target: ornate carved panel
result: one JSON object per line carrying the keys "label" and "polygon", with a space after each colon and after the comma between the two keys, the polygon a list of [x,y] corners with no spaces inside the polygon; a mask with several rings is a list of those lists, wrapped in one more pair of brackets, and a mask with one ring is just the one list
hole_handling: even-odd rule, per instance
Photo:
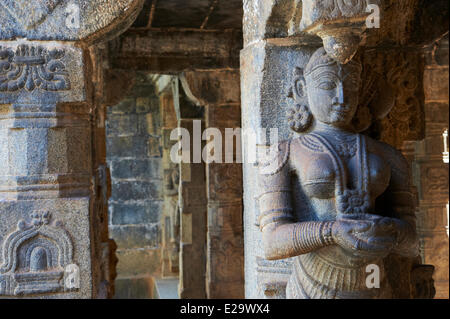
{"label": "ornate carved panel", "polygon": [[61,91],[70,89],[71,86],[65,64],[60,60],[65,56],[65,51],[57,49],[50,50],[37,46],[19,45],[15,52],[11,48],[4,49],[0,46],[0,91],[13,92],[23,90],[32,91],[37,88],[47,91]]}
{"label": "ornate carved panel", "polygon": [[78,285],[66,285],[67,276],[66,267],[71,266],[77,268],[73,263],[73,248],[72,241],[68,233],[64,228],[61,222],[52,219],[51,213],[47,211],[35,211],[30,214],[30,221],[20,220],[16,229],[9,234],[4,241],[2,249],[3,263],[0,267],[0,295],[30,295],[78,290]]}
{"label": "ornate carved panel", "polygon": [[361,121],[369,121],[365,124],[373,124],[368,133],[372,136],[397,148],[401,148],[405,140],[418,140],[424,138],[424,99],[422,81],[423,59],[418,51],[412,50],[408,52],[400,52],[396,50],[368,50],[363,54],[364,70],[364,78],[361,96],[363,108],[367,107],[368,114],[359,114]]}
{"label": "ornate carved panel", "polygon": [[83,73],[84,71],[82,49],[58,43],[36,42],[17,40],[0,43],[0,98],[3,103],[24,103],[29,104],[30,100],[37,104],[44,99],[47,103],[83,101],[85,97],[85,83]]}

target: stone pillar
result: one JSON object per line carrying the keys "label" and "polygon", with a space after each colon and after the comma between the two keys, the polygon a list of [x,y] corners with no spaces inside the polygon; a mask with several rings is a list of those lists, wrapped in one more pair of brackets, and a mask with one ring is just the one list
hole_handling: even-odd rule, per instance
{"label": "stone pillar", "polygon": [[[289,97],[295,68],[303,69],[313,51],[322,45],[332,58],[344,64],[358,55],[363,63],[363,81],[359,99],[360,105],[354,123],[356,130],[386,142],[391,131],[393,145],[408,139],[415,140],[422,138],[423,95],[420,89],[422,75],[420,55],[416,47],[411,56],[402,53],[411,51],[409,43],[413,48],[411,26],[416,19],[417,1],[365,0],[353,1],[351,5],[336,1],[328,1],[326,6],[322,1],[274,1],[244,0],[244,48],[241,53],[242,126],[245,132],[252,131],[256,134],[257,147],[263,149],[275,141],[269,139],[270,133],[267,129],[277,129],[279,142],[295,136],[295,132],[290,134],[286,113],[294,104]],[[285,287],[291,271],[291,260],[268,261],[263,256],[262,238],[258,223],[258,166],[248,161],[252,147],[249,140],[243,139],[244,163],[243,168],[245,249],[245,293],[247,298],[285,298]],[[366,10],[368,5],[376,5],[380,9],[381,19],[379,27],[369,28],[366,23],[370,10]],[[397,296],[411,296],[409,270],[405,275],[405,284]],[[392,266],[398,268],[402,261]],[[404,265],[412,266],[408,260]],[[398,18],[400,11],[402,19]]]}
{"label": "stone pillar", "polygon": [[[241,52],[241,83],[242,127],[245,132],[255,132],[257,145],[263,147],[269,144],[264,129],[268,132],[270,128],[278,129],[278,140],[286,140],[289,136],[289,126],[284,122],[285,114],[289,105],[288,94],[293,68],[298,67],[304,67],[315,47],[320,46],[320,39],[315,39],[315,43],[308,47],[302,46],[301,39],[291,40],[286,38],[288,34],[287,27],[290,19],[297,14],[301,8],[296,8],[291,4],[285,6],[279,5],[274,1],[245,0],[244,5],[244,48]],[[264,259],[261,234],[258,225],[258,209],[257,196],[259,192],[256,186],[258,182],[257,166],[249,161],[251,147],[249,140],[243,138],[243,184],[244,218],[245,294],[246,298],[285,298],[285,287],[291,271],[291,260],[269,261]]]}
{"label": "stone pillar", "polygon": [[160,92],[159,95],[162,119],[162,139],[163,167],[164,199],[163,210],[161,218],[162,238],[162,277],[178,277],[179,271],[180,232],[179,197],[179,179],[180,171],[179,164],[171,162],[170,153],[173,146],[176,142],[170,139],[171,132],[177,128],[178,124],[174,104],[174,98],[172,88],[172,82],[178,81],[176,77],[166,76],[158,76],[158,84],[164,82],[159,87]]}
{"label": "stone pillar", "polygon": [[184,143],[183,154],[184,159],[179,165],[179,183],[178,196],[180,232],[179,253],[179,283],[178,290],[180,299],[206,299],[206,287],[205,283],[206,271],[206,229],[207,225],[206,215],[207,211],[205,166],[202,161],[194,160],[193,151],[194,140],[200,141],[201,148],[201,128],[204,124],[203,120],[203,110],[195,105],[187,96],[182,87],[178,78],[174,78],[172,84],[173,100],[179,133],[187,132],[189,136],[184,135],[183,141],[188,143],[187,147]]}
{"label": "stone pillar", "polygon": [[[242,166],[240,162],[241,149],[239,132],[233,137],[233,130],[240,127],[241,120],[239,71],[235,69],[198,70],[184,73],[183,82],[201,106],[205,107],[205,126],[203,130],[210,129],[213,136],[203,136],[208,144],[217,136],[223,148],[206,153],[206,184],[208,205],[207,252],[206,258],[207,272],[206,285],[207,297],[212,299],[229,298],[244,298],[243,257],[242,197]],[[220,132],[221,136],[214,135]]]}
{"label": "stone pillar", "polygon": [[[206,227],[207,219],[206,183],[205,168],[204,163],[194,163],[191,150],[191,163],[180,163],[180,186],[179,190],[180,220],[180,272],[179,295],[181,299],[206,299],[206,294],[205,276],[206,272]],[[187,130],[190,134],[192,146],[194,134],[194,123],[202,123],[201,118],[192,119],[184,118],[179,119],[179,127]]]}
{"label": "stone pillar", "polygon": [[425,107],[425,139],[419,142],[415,142],[415,150],[413,166],[415,178],[415,183],[418,188],[419,196],[418,228],[421,241],[421,254],[425,263],[434,265],[436,268],[434,276],[436,291],[436,298],[449,298],[449,247],[448,236],[445,228],[448,222],[446,208],[449,196],[448,181],[448,164],[443,163],[443,131],[449,127],[448,116],[449,112],[448,97],[448,37],[432,45],[426,49],[426,63],[424,77]]}
{"label": "stone pillar", "polygon": [[121,1],[105,4],[101,1],[79,1],[80,5],[75,6],[67,1],[4,1],[0,6],[0,144],[1,153],[0,174],[0,241],[2,249],[0,271],[0,296],[50,298],[89,298],[106,297],[112,293],[108,282],[112,273],[109,266],[113,258],[107,238],[104,217],[104,205],[99,203],[99,188],[106,192],[107,170],[99,166],[96,148],[99,140],[93,137],[98,131],[95,96],[92,83],[96,75],[96,61],[89,49],[99,38],[106,40],[129,26],[139,11],[143,1]]}

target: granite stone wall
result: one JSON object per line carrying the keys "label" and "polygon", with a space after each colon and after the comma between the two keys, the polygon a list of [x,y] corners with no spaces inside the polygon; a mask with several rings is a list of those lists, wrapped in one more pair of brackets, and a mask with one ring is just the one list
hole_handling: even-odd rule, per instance
{"label": "granite stone wall", "polygon": [[162,184],[162,155],[160,143],[161,137],[161,125],[159,99],[156,95],[154,86],[151,80],[151,76],[144,73],[137,73],[135,79],[135,85],[120,103],[108,109],[106,129],[107,139],[107,161],[111,174],[111,196],[109,200],[109,223],[110,237],[116,241],[118,247],[117,252],[118,260],[115,298],[151,298],[155,277],[159,276],[161,262],[160,235],[161,231],[160,222],[160,217],[163,205]]}

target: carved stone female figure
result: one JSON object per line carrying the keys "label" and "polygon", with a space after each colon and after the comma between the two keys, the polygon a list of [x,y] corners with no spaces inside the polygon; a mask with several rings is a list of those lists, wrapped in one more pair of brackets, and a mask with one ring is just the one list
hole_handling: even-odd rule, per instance
{"label": "carved stone female figure", "polygon": [[[321,47],[312,56],[304,71],[297,70],[292,91],[294,99],[298,104],[288,117],[291,128],[301,134],[297,137],[279,144],[277,164],[260,176],[262,193],[259,198],[260,208],[260,222],[266,258],[271,260],[294,257],[294,269],[287,286],[287,298],[390,298],[391,292],[382,260],[390,254],[399,254],[403,256],[418,256],[415,226],[414,202],[410,187],[408,165],[400,153],[390,146],[355,132],[351,124],[358,107],[358,94],[361,71],[361,65],[354,61],[341,65],[329,57]],[[368,265],[374,264],[380,271],[379,288],[368,287],[366,283]]]}

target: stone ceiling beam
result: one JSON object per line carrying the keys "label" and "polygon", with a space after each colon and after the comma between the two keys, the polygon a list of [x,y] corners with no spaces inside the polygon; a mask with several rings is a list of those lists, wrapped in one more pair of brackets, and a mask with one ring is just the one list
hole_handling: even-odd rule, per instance
{"label": "stone ceiling beam", "polygon": [[177,73],[185,70],[198,69],[239,68],[239,53],[242,47],[242,32],[234,30],[219,30],[174,29],[159,29],[150,31],[130,30],[111,44],[111,68],[142,70],[158,73]]}

